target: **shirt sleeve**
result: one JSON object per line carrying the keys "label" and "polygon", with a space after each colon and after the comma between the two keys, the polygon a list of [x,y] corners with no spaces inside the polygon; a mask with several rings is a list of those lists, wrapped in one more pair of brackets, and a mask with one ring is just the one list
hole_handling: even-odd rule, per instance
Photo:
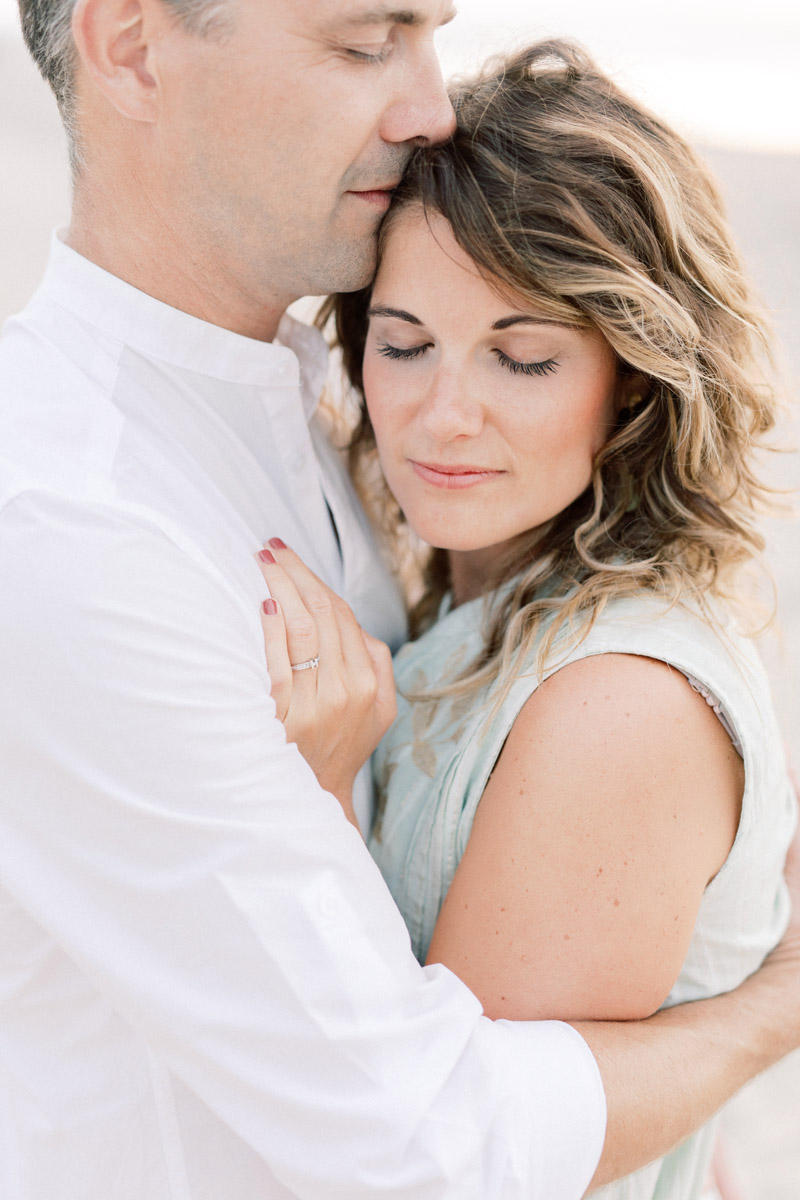
{"label": "shirt sleeve", "polygon": [[189,1087],[262,1157],[288,1189],[308,1200],[452,1197],[461,1200],[568,1200],[583,1194],[600,1155],[606,1111],[597,1066],[579,1034],[564,1024],[490,1022],[467,987],[443,967],[421,968],[413,957],[404,925],[361,839],[285,737],[270,699],[256,612],[251,623],[224,583],[145,518],[118,509],[29,493],[18,497],[0,516],[0,558],[4,595],[0,626],[2,759],[6,781],[0,819],[0,868],[3,884],[73,959],[128,1023]]}

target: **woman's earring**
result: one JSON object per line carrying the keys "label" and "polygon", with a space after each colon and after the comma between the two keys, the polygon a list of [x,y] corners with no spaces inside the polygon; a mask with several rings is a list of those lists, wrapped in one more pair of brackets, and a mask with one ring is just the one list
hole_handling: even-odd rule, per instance
{"label": "woman's earring", "polygon": [[619,411],[619,420],[625,422],[631,419],[638,408],[642,406],[646,398],[640,392],[634,392],[629,396],[626,404]]}

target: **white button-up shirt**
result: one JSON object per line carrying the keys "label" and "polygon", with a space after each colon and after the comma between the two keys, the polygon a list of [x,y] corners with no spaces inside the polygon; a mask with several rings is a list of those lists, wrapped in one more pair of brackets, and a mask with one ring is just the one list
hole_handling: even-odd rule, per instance
{"label": "white button-up shirt", "polygon": [[581,1195],[596,1165],[603,1136],[604,1104],[597,1067],[583,1040],[566,1024],[490,1022],[469,990],[448,970],[417,965],[403,924],[360,838],[284,735],[270,699],[258,610],[265,588],[253,556],[268,536],[279,535],[351,603],[363,625],[390,642],[402,634],[402,610],[340,465],[312,419],[324,372],[324,348],[315,332],[284,318],[277,345],[251,341],[165,306],[109,275],[55,240],[46,279],[25,313],[8,324],[0,345],[0,756],[0,1197],[4,1200],[216,1200],[408,1198],[566,1200]]}

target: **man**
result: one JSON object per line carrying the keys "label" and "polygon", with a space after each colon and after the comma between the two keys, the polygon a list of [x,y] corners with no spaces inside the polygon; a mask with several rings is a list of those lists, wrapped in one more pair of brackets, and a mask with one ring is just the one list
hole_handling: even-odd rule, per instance
{"label": "man", "polygon": [[[59,97],[75,160],[74,215],[65,242],[55,242],[43,287],[0,344],[0,547],[4,584],[0,718],[6,779],[0,845],[3,921],[0,1195],[18,1200],[110,1200],[425,1197],[571,1199],[596,1184],[631,1170],[676,1143],[754,1073],[800,1042],[800,956],[792,944],[739,993],[631,1026],[491,1023],[456,977],[413,961],[402,924],[358,836],[283,735],[268,690],[258,612],[264,586],[253,555],[269,536],[281,535],[350,603],[364,626],[390,642],[402,635],[402,613],[335,458],[313,421],[325,356],[314,335],[282,315],[298,295],[359,286],[373,269],[376,228],[415,143],[447,136],[453,122],[432,44],[433,30],[451,15],[443,0],[418,0],[400,9],[358,0],[20,0],[28,42]],[[602,1155],[604,1108],[601,1075],[610,1117]]]}

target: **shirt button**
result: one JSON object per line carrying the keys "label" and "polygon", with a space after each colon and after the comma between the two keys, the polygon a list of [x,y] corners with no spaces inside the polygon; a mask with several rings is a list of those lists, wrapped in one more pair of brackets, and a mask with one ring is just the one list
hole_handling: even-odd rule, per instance
{"label": "shirt button", "polygon": [[298,453],[292,461],[291,468],[294,472],[300,472],[306,464],[307,458],[305,453]]}

